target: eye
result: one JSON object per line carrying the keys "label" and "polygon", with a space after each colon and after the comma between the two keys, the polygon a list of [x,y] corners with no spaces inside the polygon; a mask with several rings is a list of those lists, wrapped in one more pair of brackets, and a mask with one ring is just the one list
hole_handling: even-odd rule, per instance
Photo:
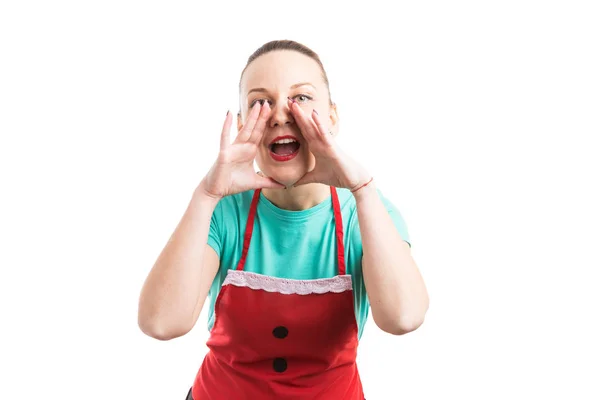
{"label": "eye", "polygon": [[254,103],[259,102],[261,105],[262,106],[266,100],[272,107],[272,102],[261,98],[262,99],[257,99],[252,102],[251,103],[249,107],[250,108],[251,108],[256,104]]}
{"label": "eye", "polygon": [[301,98],[305,98],[306,100],[303,101],[299,100],[299,102],[305,102],[313,99],[311,98],[313,97],[304,94],[300,94],[296,96],[293,98],[297,98],[297,99]]}
{"label": "eye", "polygon": [[[300,103],[305,103],[314,99],[310,96],[305,94],[299,94],[293,97]],[[261,98],[257,99],[256,99],[250,103],[249,108],[255,107],[254,106],[256,102],[259,102],[262,106],[266,100],[269,104],[271,107],[273,104],[273,102],[269,100]]]}

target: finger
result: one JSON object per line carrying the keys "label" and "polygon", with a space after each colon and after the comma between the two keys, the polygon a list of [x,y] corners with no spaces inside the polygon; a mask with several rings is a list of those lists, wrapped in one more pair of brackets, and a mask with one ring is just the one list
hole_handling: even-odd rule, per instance
{"label": "finger", "polygon": [[257,101],[252,108],[246,122],[236,138],[236,142],[243,142],[247,141],[258,119],[260,112],[261,108],[260,102]]}
{"label": "finger", "polygon": [[223,150],[227,148],[230,144],[230,131],[232,120],[230,111],[228,110],[225,122],[224,123],[221,135],[220,144],[220,149]]}
{"label": "finger", "polygon": [[256,124],[248,141],[252,143],[258,144],[262,138],[266,129],[267,123],[271,113],[271,109],[268,103],[266,101],[261,109],[261,112],[258,120]]}
{"label": "finger", "polygon": [[295,187],[306,184],[320,182],[320,175],[318,171],[314,170],[307,173],[301,178],[293,185]]}
{"label": "finger", "polygon": [[293,115],[295,120],[299,127],[304,137],[309,141],[315,139],[317,135],[315,131],[315,127],[311,125],[310,121],[305,114],[301,107],[297,103],[292,101],[288,98],[288,103]]}
{"label": "finger", "polygon": [[257,176],[257,178],[254,185],[256,189],[260,188],[282,189],[285,188],[285,185],[279,183],[273,179],[271,178],[261,176]]}
{"label": "finger", "polygon": [[320,137],[327,141],[331,140],[332,136],[330,135],[329,130],[320,119],[316,110],[313,110],[312,114],[311,112],[313,126],[314,126],[319,137]]}

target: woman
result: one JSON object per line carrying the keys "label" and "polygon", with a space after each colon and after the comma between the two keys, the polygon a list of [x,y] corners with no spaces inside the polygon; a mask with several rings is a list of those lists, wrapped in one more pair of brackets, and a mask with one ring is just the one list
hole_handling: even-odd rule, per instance
{"label": "woman", "polygon": [[[189,392],[188,399],[364,399],[363,391],[356,364],[357,346],[368,314],[369,302],[377,327],[396,336],[416,329],[422,322],[428,306],[428,293],[410,252],[408,232],[399,211],[381,195],[368,171],[342,151],[334,139],[339,129],[339,116],[330,96],[328,80],[319,57],[307,47],[292,41],[273,41],[262,46],[249,59],[240,79],[241,110],[237,117],[238,134],[232,144],[229,137],[233,116],[228,112],[222,130],[219,157],[198,186],[183,217],[148,276],[140,295],[139,326],[145,334],[166,341],[191,331],[209,294],[209,351]],[[254,172],[254,160],[262,172]]]}

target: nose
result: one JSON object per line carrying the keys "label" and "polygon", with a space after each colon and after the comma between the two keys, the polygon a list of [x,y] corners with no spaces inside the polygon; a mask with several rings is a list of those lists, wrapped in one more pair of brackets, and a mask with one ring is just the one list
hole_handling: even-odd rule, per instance
{"label": "nose", "polygon": [[276,101],[277,102],[271,106],[272,110],[270,119],[269,124],[271,128],[279,127],[292,124],[295,122],[292,114],[290,109],[288,105],[287,97],[284,96]]}

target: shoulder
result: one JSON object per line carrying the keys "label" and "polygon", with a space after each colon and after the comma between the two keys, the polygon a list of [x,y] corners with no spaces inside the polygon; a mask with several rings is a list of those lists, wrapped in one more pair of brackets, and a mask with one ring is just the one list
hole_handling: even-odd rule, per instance
{"label": "shoulder", "polygon": [[228,243],[232,240],[236,240],[240,233],[243,225],[248,216],[253,194],[252,190],[227,196],[219,200],[212,214],[210,226],[210,234],[214,240],[217,240],[224,244]]}
{"label": "shoulder", "polygon": [[214,216],[220,219],[230,218],[238,216],[242,214],[247,214],[254,194],[253,190],[246,191],[227,196],[220,199],[215,208]]}
{"label": "shoulder", "polygon": [[219,201],[220,207],[229,208],[237,208],[245,206],[249,207],[252,200],[254,193],[254,189],[226,196]]}
{"label": "shoulder", "polygon": [[[356,204],[355,197],[349,189],[343,188],[336,188],[340,202],[342,207],[347,206],[352,208],[356,208]],[[386,197],[380,188],[375,188],[381,200],[386,204],[392,204],[388,197]]]}
{"label": "shoulder", "polygon": [[350,190],[345,188],[335,188],[338,195],[338,198],[342,212],[354,212],[356,209],[356,202],[354,197]]}
{"label": "shoulder", "polygon": [[[355,215],[357,206],[355,197],[350,191],[349,189],[341,188],[337,188],[338,198],[339,196],[340,207],[343,212],[349,212]],[[382,191],[378,187],[376,190],[378,194],[380,199],[385,206],[388,212],[398,212],[398,209],[390,199],[384,195]]]}
{"label": "shoulder", "polygon": [[[360,241],[360,231],[358,221],[357,205],[353,194],[348,189],[338,189],[342,211],[343,215],[345,212],[348,223],[348,229],[356,241]],[[396,202],[387,197],[378,187],[376,190],[380,199],[391,218],[395,226],[402,237],[406,241],[411,245],[410,238],[406,221],[398,206],[395,204]]]}

